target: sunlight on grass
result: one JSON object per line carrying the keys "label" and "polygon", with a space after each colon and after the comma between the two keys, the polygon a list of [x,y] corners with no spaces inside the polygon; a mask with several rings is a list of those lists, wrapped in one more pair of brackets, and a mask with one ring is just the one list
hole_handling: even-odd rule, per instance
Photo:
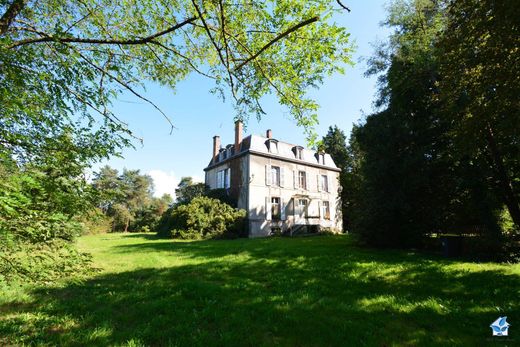
{"label": "sunlight on grass", "polygon": [[489,324],[500,315],[520,317],[518,298],[520,294],[520,265],[482,264],[450,261],[437,257],[404,252],[361,249],[353,246],[348,236],[305,238],[182,242],[156,239],[153,234],[109,234],[83,237],[78,243],[81,249],[92,253],[94,265],[101,270],[84,281],[68,281],[44,287],[6,287],[0,296],[0,345],[36,344],[41,345],[109,345],[132,346],[156,345],[201,346],[224,345],[284,346],[407,345],[465,346],[495,343],[490,338]]}

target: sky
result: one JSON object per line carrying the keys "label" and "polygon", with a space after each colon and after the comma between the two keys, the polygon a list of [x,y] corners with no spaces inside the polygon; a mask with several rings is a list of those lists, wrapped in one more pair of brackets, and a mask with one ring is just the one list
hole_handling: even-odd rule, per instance
{"label": "sky", "polygon": [[[216,95],[209,93],[214,82],[204,77],[194,74],[178,84],[175,92],[168,88],[149,83],[145,85],[146,89],[142,94],[159,106],[171,120],[176,127],[170,135],[170,124],[150,105],[138,99],[125,95],[113,104],[114,113],[127,123],[135,135],[143,139],[143,144],[135,143],[135,149],[125,149],[122,154],[123,158],[112,158],[96,165],[91,170],[96,171],[105,164],[119,170],[128,169],[138,169],[143,173],[150,175],[154,181],[154,193],[157,197],[167,192],[174,197],[174,191],[181,177],[190,176],[201,183],[204,179],[204,169],[212,158],[212,137],[219,134],[223,145],[234,142],[234,115],[231,103],[225,103]],[[371,113],[376,92],[376,79],[363,77],[366,70],[366,59],[372,55],[374,43],[385,40],[390,31],[380,25],[386,16],[385,11],[387,0],[343,0],[351,10],[350,14],[344,11],[333,19],[340,25],[347,28],[356,47],[351,60],[356,64],[347,67],[344,75],[334,75],[326,79],[320,89],[310,91],[310,95],[316,98],[320,106],[318,113],[319,123],[316,129],[320,138],[326,134],[329,126],[336,125],[348,135],[353,125],[363,118],[363,114]],[[274,138],[282,141],[305,146],[306,142],[303,130],[290,119],[286,110],[271,98],[262,105],[267,114],[258,122],[254,116],[247,122],[245,135],[256,134],[265,135],[266,129],[272,129]]]}

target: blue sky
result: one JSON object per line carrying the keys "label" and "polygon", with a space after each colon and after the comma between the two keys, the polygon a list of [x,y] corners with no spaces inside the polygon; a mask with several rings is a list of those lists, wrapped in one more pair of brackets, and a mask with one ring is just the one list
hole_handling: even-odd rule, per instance
{"label": "blue sky", "polygon": [[[166,120],[151,106],[126,94],[114,103],[114,112],[129,124],[130,129],[139,137],[143,138],[143,144],[136,143],[135,149],[125,149],[122,158],[113,158],[93,167],[95,171],[102,165],[107,164],[117,169],[140,169],[142,173],[150,174],[154,180],[156,196],[167,192],[172,194],[181,177],[191,176],[198,180],[203,180],[204,174],[203,169],[211,158],[213,135],[220,135],[224,145],[234,141],[233,109],[230,103],[223,103],[219,97],[208,92],[214,86],[212,81],[198,75],[191,75],[185,80],[179,83],[175,92],[168,88],[148,83],[144,95],[158,105],[171,119],[177,129],[170,135],[170,127]],[[326,134],[329,125],[337,125],[349,135],[352,125],[371,111],[376,89],[376,78],[365,78],[366,63],[363,59],[369,57],[373,51],[372,44],[386,39],[390,30],[379,25],[385,18],[385,6],[388,1],[380,0],[347,0],[343,2],[350,7],[352,12],[344,12],[334,19],[338,24],[347,28],[356,47],[353,57],[355,65],[347,68],[345,75],[336,75],[326,79],[319,90],[309,92],[320,103],[318,133],[320,137]],[[247,125],[247,134],[265,134],[265,129],[273,129],[273,137],[286,142],[305,145],[305,137],[302,129],[297,127],[284,108],[277,104],[274,99],[266,99],[263,108],[268,114],[259,122],[253,116]]]}

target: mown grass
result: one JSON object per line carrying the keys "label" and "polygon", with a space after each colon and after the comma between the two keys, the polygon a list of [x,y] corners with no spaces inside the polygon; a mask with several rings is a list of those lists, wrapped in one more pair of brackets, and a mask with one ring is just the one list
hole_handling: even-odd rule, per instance
{"label": "mown grass", "polygon": [[[83,281],[70,280],[54,286],[4,288],[0,300],[0,345],[64,345],[93,346],[120,345],[225,346],[430,346],[520,345],[520,265],[476,264],[445,260],[434,256],[417,255],[409,252],[368,250],[355,247],[347,236],[285,239],[281,238],[248,240],[179,242],[157,239],[151,234],[109,234],[83,237],[79,243],[81,249],[92,253],[94,263],[101,271]],[[492,338],[489,325],[500,315],[507,315],[511,325],[509,338]]]}

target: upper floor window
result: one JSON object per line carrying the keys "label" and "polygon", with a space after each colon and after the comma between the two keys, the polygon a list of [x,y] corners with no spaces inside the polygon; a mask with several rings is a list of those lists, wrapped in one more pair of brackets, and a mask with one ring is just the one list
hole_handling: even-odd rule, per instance
{"label": "upper floor window", "polygon": [[298,183],[297,187],[301,189],[307,189],[306,171],[298,171]]}
{"label": "upper floor window", "polygon": [[325,165],[325,153],[321,152],[317,152],[319,153],[315,153],[317,154],[315,155],[318,161],[318,164]]}
{"label": "upper floor window", "polygon": [[284,171],[282,167],[276,166],[266,165],[266,185],[271,186],[269,185],[283,187],[284,185]]}
{"label": "upper floor window", "polygon": [[221,170],[217,172],[217,188],[230,188],[230,168],[226,168],[228,169]]}
{"label": "upper floor window", "polygon": [[277,186],[281,185],[280,184],[280,167],[275,166],[271,166],[271,184]]}
{"label": "upper floor window", "polygon": [[293,151],[296,159],[298,159],[302,160],[303,158],[303,147],[299,146],[295,146],[294,148],[293,146]]}
{"label": "upper floor window", "polygon": [[320,175],[319,178],[319,190],[322,191],[329,192],[328,177],[327,175]]}
{"label": "upper floor window", "polygon": [[266,142],[266,144],[268,148],[269,153],[278,154],[278,141],[274,139],[268,139]]}

